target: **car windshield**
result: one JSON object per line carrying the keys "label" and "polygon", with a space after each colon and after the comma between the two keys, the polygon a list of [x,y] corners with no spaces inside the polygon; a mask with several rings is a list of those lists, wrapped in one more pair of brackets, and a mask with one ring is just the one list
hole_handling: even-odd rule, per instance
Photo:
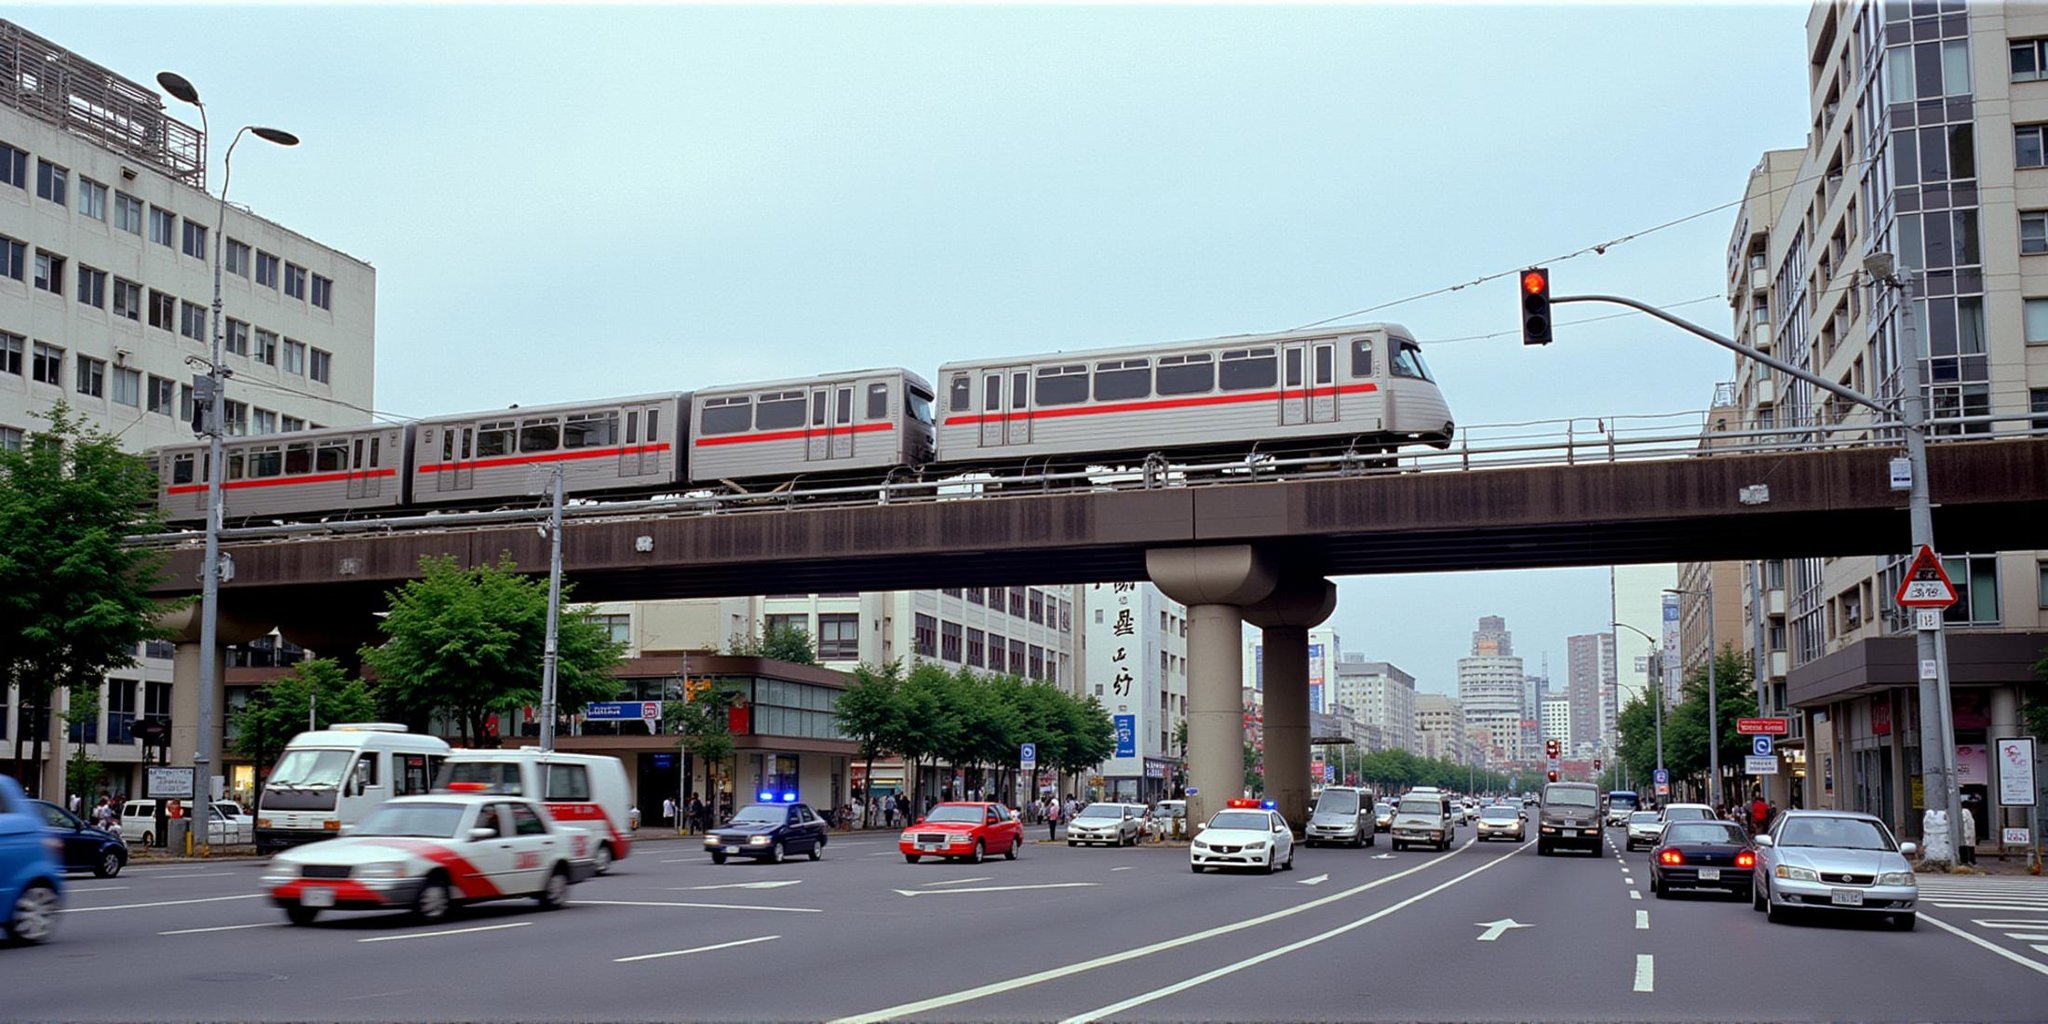
{"label": "car windshield", "polygon": [[1210,822],[1211,829],[1264,830],[1270,828],[1270,819],[1265,813],[1244,811],[1240,812],[1225,811],[1217,814]]}
{"label": "car windshield", "polygon": [[754,804],[741,808],[731,820],[733,824],[780,824],[786,820],[787,813],[784,807],[776,805]]}
{"label": "car windshield", "polygon": [[1628,792],[1612,792],[1608,797],[1610,809],[1633,809],[1639,804],[1636,794]]}
{"label": "car windshield", "polygon": [[1630,813],[1628,820],[1630,824],[1649,824],[1658,822],[1660,818],[1658,812],[1639,812]]}
{"label": "car windshield", "polygon": [[1402,801],[1398,811],[1399,815],[1411,817],[1440,818],[1445,812],[1444,806],[1438,802],[1430,800],[1416,800],[1411,798]]}
{"label": "car windshield", "polygon": [[1887,851],[1895,849],[1890,837],[1878,823],[1864,819],[1816,816],[1790,819],[1786,821],[1777,840],[1777,845],[1788,847],[1819,847]]}
{"label": "car windshield", "polygon": [[458,803],[387,803],[371,811],[349,835],[356,836],[394,836],[440,838],[453,838],[463,816],[465,805]]}
{"label": "car windshield", "polygon": [[1390,815],[1394,812],[1394,807],[1393,803],[1386,801],[1381,801],[1375,804],[1375,812],[1379,815]]}
{"label": "car windshield", "polygon": [[1548,805],[1591,808],[1596,806],[1597,800],[1595,792],[1589,789],[1567,788],[1560,787],[1546,790],[1543,801]]}
{"label": "car windshield", "polygon": [[1092,804],[1078,812],[1077,818],[1118,820],[1123,817],[1122,805],[1098,803]]}
{"label": "car windshield", "polygon": [[1663,813],[1663,821],[1689,821],[1712,820],[1712,815],[1708,809],[1697,807],[1669,807]]}
{"label": "car windshield", "polygon": [[1734,824],[1708,821],[1694,821],[1674,824],[1664,831],[1663,840],[1666,845],[1692,843],[1729,843],[1740,844],[1744,842],[1744,836],[1739,827]]}
{"label": "car windshield", "polygon": [[269,785],[290,788],[337,788],[351,761],[352,752],[338,749],[302,749],[286,752],[270,776]]}
{"label": "car windshield", "polygon": [[1481,812],[1482,820],[1491,820],[1498,821],[1502,820],[1511,821],[1519,820],[1520,815],[1519,811],[1513,808],[1501,807],[1488,807]]}
{"label": "car windshield", "polygon": [[1356,814],[1359,806],[1358,795],[1354,792],[1344,791],[1342,792],[1325,792],[1319,799],[1315,807],[1316,813]]}
{"label": "car windshield", "polygon": [[985,818],[985,810],[978,806],[942,806],[934,808],[923,820],[928,823],[981,823]]}

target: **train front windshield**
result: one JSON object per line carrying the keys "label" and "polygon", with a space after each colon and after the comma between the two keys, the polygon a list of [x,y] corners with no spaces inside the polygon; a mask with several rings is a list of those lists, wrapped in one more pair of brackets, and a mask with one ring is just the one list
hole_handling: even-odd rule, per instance
{"label": "train front windshield", "polygon": [[927,425],[934,425],[935,419],[931,397],[914,390],[907,391],[909,412],[913,419]]}
{"label": "train front windshield", "polygon": [[1434,377],[1426,367],[1418,345],[1404,340],[1398,342],[1392,362],[1392,371],[1395,376],[1414,378],[1434,382]]}

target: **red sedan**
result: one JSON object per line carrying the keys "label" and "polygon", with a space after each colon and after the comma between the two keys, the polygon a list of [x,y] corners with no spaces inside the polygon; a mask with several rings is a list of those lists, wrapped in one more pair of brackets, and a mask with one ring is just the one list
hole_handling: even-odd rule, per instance
{"label": "red sedan", "polygon": [[1000,853],[1008,859],[1015,859],[1023,841],[1023,826],[1016,816],[1003,805],[991,802],[947,802],[937,804],[927,815],[901,834],[898,846],[908,863],[916,863],[924,856],[967,859],[979,864],[988,854]]}

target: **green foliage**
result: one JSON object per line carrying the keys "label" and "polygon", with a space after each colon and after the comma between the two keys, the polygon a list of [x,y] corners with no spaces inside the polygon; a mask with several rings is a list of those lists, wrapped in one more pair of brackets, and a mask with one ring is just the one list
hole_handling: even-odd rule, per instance
{"label": "green foliage", "polygon": [[[72,753],[66,765],[66,793],[77,794],[89,801],[106,773],[104,765],[88,755],[86,743],[73,744]],[[75,685],[70,688],[66,711],[62,715],[67,726],[72,723],[92,723],[98,720],[101,707],[97,685]]]}
{"label": "green foliage", "polygon": [[819,664],[813,639],[806,630],[786,624],[778,624],[767,628],[761,636],[735,634],[728,638],[727,651],[730,655],[758,657],[805,665]]}
{"label": "green foliage", "polygon": [[[548,601],[548,580],[521,575],[508,553],[496,564],[463,571],[450,556],[422,558],[421,577],[386,595],[392,608],[380,627],[387,637],[382,645],[361,648],[364,665],[375,675],[380,703],[399,718],[417,722],[440,714],[459,722],[465,746],[496,742],[485,734],[488,715],[540,704]],[[564,712],[616,696],[619,687],[612,673],[624,650],[587,611],[563,607],[558,626],[557,701]],[[571,586],[562,587],[565,605]]]}
{"label": "green foliage", "polygon": [[[159,635],[153,619],[162,610],[147,592],[164,565],[162,553],[122,545],[124,536],[156,530],[155,477],[141,458],[121,451],[113,437],[79,422],[61,402],[47,414],[48,427],[28,435],[20,451],[0,451],[0,690],[18,686],[19,710],[27,721],[46,714],[57,687],[97,686],[109,670],[132,665],[138,644]],[[41,761],[42,740],[36,739],[31,759]],[[19,729],[12,750],[19,777]]]}
{"label": "green foliage", "polygon": [[296,734],[308,728],[309,711],[321,727],[337,722],[375,720],[378,711],[375,692],[364,680],[347,678],[338,663],[328,658],[302,662],[267,685],[257,688],[247,703],[235,713],[232,752],[257,764],[259,774]]}
{"label": "green foliage", "polygon": [[715,807],[725,767],[733,757],[736,743],[730,729],[730,713],[741,701],[741,693],[727,684],[714,683],[709,689],[699,692],[693,700],[683,701],[680,694],[671,694],[664,706],[664,720],[671,733],[678,737],[679,750],[687,754],[694,754],[706,768],[712,803]]}
{"label": "green foliage", "polygon": [[[1663,714],[1663,759],[1674,783],[1687,780],[1704,784],[1709,773],[1708,676],[1705,664],[1688,673],[1680,689],[1681,701]],[[1752,667],[1747,658],[1726,644],[1715,656],[1714,667],[1720,762],[1725,777],[1735,778],[1750,748],[1748,738],[1737,734],[1737,719],[1754,715],[1756,706]],[[1634,779],[1652,779],[1657,760],[1655,707],[1639,696],[1626,705],[1618,715],[1619,755]],[[1724,798],[1739,795],[1737,789],[1724,789]]]}
{"label": "green foliage", "polygon": [[873,779],[873,762],[887,747],[887,742],[902,732],[901,709],[896,698],[902,684],[901,662],[892,661],[878,671],[865,666],[856,667],[853,683],[840,696],[835,709],[835,717],[840,731],[858,744],[858,755],[866,764],[865,779]]}

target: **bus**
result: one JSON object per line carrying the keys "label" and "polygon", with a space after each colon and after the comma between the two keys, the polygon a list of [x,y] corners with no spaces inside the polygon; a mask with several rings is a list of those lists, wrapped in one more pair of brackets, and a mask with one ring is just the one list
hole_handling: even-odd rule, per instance
{"label": "bus", "polygon": [[1608,825],[1625,826],[1631,813],[1639,809],[1640,805],[1639,795],[1635,791],[1621,790],[1614,790],[1607,793],[1605,799],[1606,808],[1605,820]]}

